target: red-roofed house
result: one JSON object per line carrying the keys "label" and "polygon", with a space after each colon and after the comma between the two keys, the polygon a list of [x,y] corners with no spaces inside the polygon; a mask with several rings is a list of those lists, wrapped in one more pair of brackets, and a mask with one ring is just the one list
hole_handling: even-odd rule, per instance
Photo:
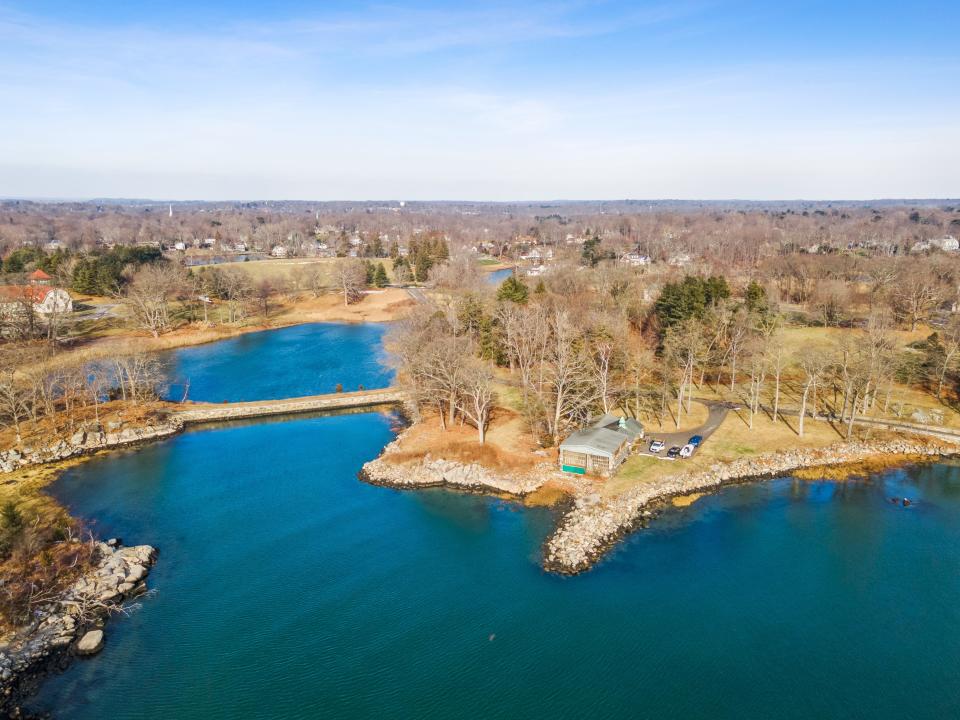
{"label": "red-roofed house", "polygon": [[29,274],[28,278],[31,284],[48,284],[52,279],[52,277],[41,269],[38,268]]}
{"label": "red-roofed house", "polygon": [[0,313],[9,315],[21,312],[27,303],[31,304],[34,311],[41,315],[62,314],[72,312],[73,308],[72,300],[69,294],[63,289],[37,284],[30,285],[12,285],[0,286]]}

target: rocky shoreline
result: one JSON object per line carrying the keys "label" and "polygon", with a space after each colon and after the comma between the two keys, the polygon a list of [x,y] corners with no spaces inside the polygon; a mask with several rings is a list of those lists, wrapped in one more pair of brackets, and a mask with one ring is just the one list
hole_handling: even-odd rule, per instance
{"label": "rocky shoreline", "polygon": [[659,478],[612,498],[586,495],[577,496],[573,509],[563,519],[544,545],[543,564],[548,571],[571,575],[587,570],[623,537],[649,517],[654,503],[690,493],[713,491],[725,485],[777,477],[799,468],[851,464],[865,461],[877,456],[890,455],[925,457],[949,456],[960,453],[960,445],[939,440],[899,439],[886,441],[845,443],[819,449],[783,451],[711,466],[708,470]]}
{"label": "rocky shoreline", "polygon": [[435,459],[428,455],[416,462],[393,462],[390,456],[398,452],[402,435],[387,445],[379,457],[364,464],[357,477],[370,484],[407,489],[416,489],[434,487],[446,487],[466,492],[507,494],[521,498],[539,489],[556,470],[553,465],[543,463],[530,471],[506,476],[495,473],[476,463],[467,464],[441,459]]}
{"label": "rocky shoreline", "polygon": [[0,472],[7,473],[31,466],[55,462],[108,449],[131,445],[163,438],[182,432],[184,425],[183,421],[175,416],[161,423],[139,427],[97,429],[93,430],[79,430],[68,439],[61,439],[49,446],[41,448],[25,448],[21,450],[13,448],[0,452]]}
{"label": "rocky shoreline", "polygon": [[71,585],[59,598],[38,609],[34,621],[0,643],[0,715],[12,717],[20,717],[20,703],[33,692],[48,673],[63,670],[74,656],[96,654],[104,645],[103,625],[112,613],[129,611],[121,604],[146,592],[146,578],[156,558],[157,551],[148,545],[120,547],[119,541],[97,542],[95,566]]}

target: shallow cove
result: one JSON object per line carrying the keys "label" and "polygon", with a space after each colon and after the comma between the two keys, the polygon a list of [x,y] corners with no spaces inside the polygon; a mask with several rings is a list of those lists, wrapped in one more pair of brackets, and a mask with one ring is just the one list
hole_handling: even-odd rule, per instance
{"label": "shallow cove", "polygon": [[167,395],[172,400],[182,401],[185,391],[188,399],[206,402],[238,402],[304,396],[334,392],[339,382],[345,391],[357,390],[360,384],[369,389],[387,387],[392,379],[392,372],[381,363],[384,357],[382,342],[387,326],[379,324],[313,323],[244,334],[226,340],[180,349],[162,354],[170,384]]}
{"label": "shallow cove", "polygon": [[[659,516],[648,529],[634,534],[593,571],[570,579],[547,575],[539,568],[540,546],[555,521],[550,511],[439,490],[404,492],[361,484],[354,473],[394,436],[390,415],[357,413],[201,428],[140,449],[104,455],[67,471],[51,491],[75,513],[94,520],[97,534],[156,544],[162,551],[149,583],[156,591],[133,616],[110,621],[105,652],[48,681],[32,706],[61,718],[450,718],[454,717],[531,718],[942,718],[960,715],[960,470],[949,463],[903,469],[844,484],[779,481],[731,487]],[[915,500],[908,509],[888,502],[893,495]]]}

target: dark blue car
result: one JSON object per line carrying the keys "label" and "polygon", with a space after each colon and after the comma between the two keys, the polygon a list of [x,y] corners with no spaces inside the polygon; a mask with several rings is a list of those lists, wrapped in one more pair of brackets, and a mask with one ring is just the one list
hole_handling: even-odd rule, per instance
{"label": "dark blue car", "polygon": [[703,437],[699,435],[696,435],[689,438],[688,443],[695,447],[699,447],[703,441]]}

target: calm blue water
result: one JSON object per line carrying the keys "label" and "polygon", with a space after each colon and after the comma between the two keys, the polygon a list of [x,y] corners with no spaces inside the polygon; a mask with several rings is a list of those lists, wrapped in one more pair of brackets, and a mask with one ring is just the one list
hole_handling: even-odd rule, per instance
{"label": "calm blue water", "polygon": [[[159,545],[162,554],[149,582],[156,591],[133,616],[110,622],[107,650],[47,682],[35,704],[64,718],[559,718],[944,718],[960,716],[960,469],[947,464],[893,472],[856,484],[804,483],[785,480],[733,488],[668,513],[634,536],[592,572],[571,579],[546,575],[538,566],[540,547],[554,520],[548,510],[526,510],[500,501],[439,491],[403,492],[360,484],[354,472],[394,436],[390,416],[367,413],[225,426],[198,430],[141,449],[104,456],[69,470],[52,489],[75,513],[93,519],[99,534]],[[890,505],[888,496],[913,497],[910,508]]]}
{"label": "calm blue water", "polygon": [[490,272],[487,275],[487,282],[494,285],[499,285],[510,276],[514,273],[512,268],[506,268]]}
{"label": "calm blue water", "polygon": [[317,323],[241,335],[227,340],[164,353],[171,385],[167,393],[170,399],[182,400],[186,389],[188,399],[209,402],[262,400],[334,392],[337,384],[342,382],[344,391],[357,390],[360,384],[367,388],[381,388],[390,384],[392,374],[383,364],[382,339],[387,327],[381,324],[351,324]]}

